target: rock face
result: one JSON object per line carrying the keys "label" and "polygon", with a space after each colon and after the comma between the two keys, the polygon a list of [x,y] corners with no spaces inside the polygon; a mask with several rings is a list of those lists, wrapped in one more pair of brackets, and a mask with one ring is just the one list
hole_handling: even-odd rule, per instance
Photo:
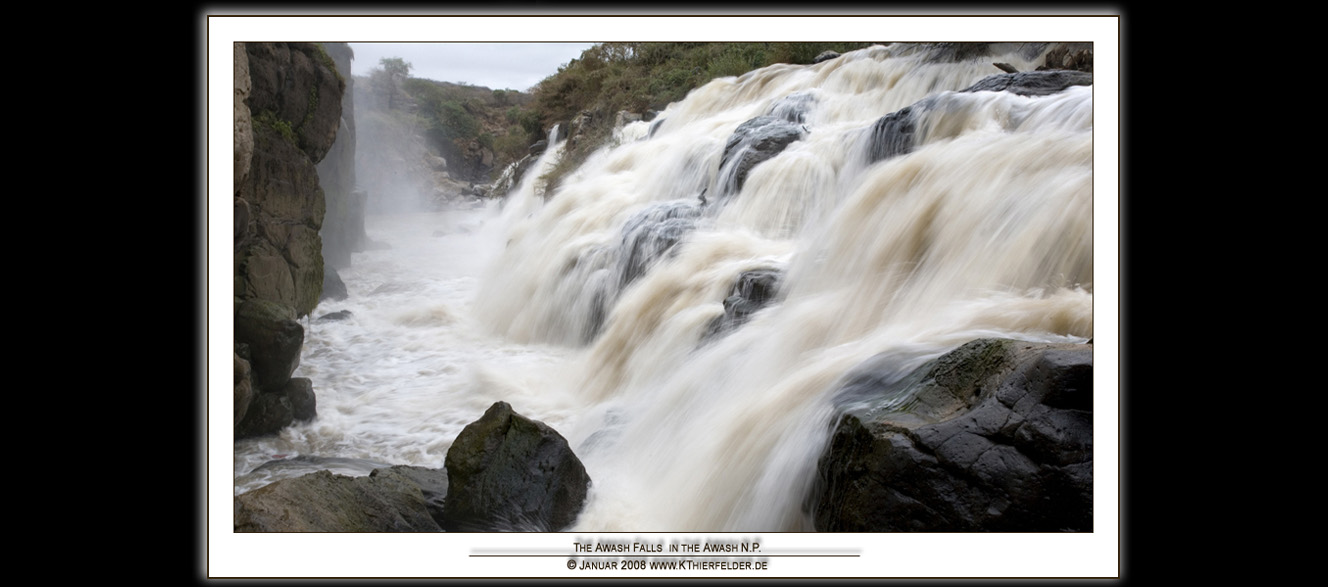
{"label": "rock face", "polygon": [[1023,532],[1092,531],[1093,496],[1092,377],[1092,344],[1038,344],[983,338],[924,365],[902,379],[868,366],[846,384],[839,398],[849,404],[818,464],[819,484],[811,499],[817,531]]}
{"label": "rock face", "polygon": [[234,531],[240,532],[441,532],[442,498],[448,487],[446,473],[440,470],[408,466],[396,466],[385,469],[376,469],[365,477],[351,477],[321,471],[295,478],[278,481],[234,498]]}
{"label": "rock face", "polygon": [[308,43],[245,43],[251,89],[247,99],[252,122],[254,142],[246,176],[236,185],[236,195],[248,209],[249,225],[235,240],[236,297],[243,299],[266,299],[292,307],[300,317],[308,314],[317,303],[323,280],[322,240],[319,234],[325,215],[325,201],[315,165],[330,151],[341,123],[341,99],[344,83],[320,45]]}
{"label": "rock face", "polygon": [[480,419],[466,426],[455,440],[445,460],[449,486],[445,502],[443,528],[448,531],[558,531],[569,526],[580,512],[589,489],[590,479],[581,463],[562,436],[546,425],[515,413],[506,402],[497,402],[490,407]]}
{"label": "rock face", "polygon": [[[342,123],[341,104],[345,83],[324,47],[314,43],[236,43],[234,102],[235,148],[234,304],[236,313],[235,342],[246,349],[251,370],[247,375],[237,367],[236,392],[237,407],[236,437],[275,432],[297,418],[313,417],[313,385],[306,380],[292,384],[290,374],[298,364],[304,331],[296,320],[310,313],[319,301],[324,279],[321,231],[326,205],[316,165],[331,151]],[[247,394],[242,389],[246,378],[251,386]]]}
{"label": "rock face", "polygon": [[354,79],[351,74],[352,50],[347,43],[324,43],[323,47],[334,63],[346,86],[342,100],[342,114],[335,141],[325,157],[317,166],[320,184],[324,191],[326,203],[326,213],[320,234],[323,241],[323,253],[328,272],[351,265],[351,253],[363,251],[366,238],[364,220],[367,194],[356,189],[355,165],[356,141],[353,95]]}

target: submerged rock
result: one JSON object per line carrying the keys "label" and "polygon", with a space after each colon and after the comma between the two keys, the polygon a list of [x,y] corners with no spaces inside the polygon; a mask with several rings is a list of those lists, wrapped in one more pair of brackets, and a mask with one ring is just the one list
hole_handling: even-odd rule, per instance
{"label": "submerged rock", "polygon": [[437,520],[441,514],[441,496],[447,492],[447,476],[442,470],[408,466],[396,466],[385,469],[376,469],[365,477],[352,477],[320,471],[299,477],[275,482],[234,498],[234,531],[239,532],[439,532],[441,528]]}
{"label": "submerged rock", "polygon": [[855,402],[838,424],[818,465],[819,487],[813,494],[814,525],[818,531],[1028,532],[1093,531],[1092,345],[1040,344],[988,339],[973,341],[921,367],[901,379],[864,370],[846,384],[841,395]]}
{"label": "submerged rock", "polygon": [[466,426],[449,449],[445,462],[450,485],[445,502],[443,528],[449,531],[558,531],[572,524],[583,506],[591,481],[582,464],[563,437],[544,423],[516,414],[507,402],[497,402],[490,407],[480,419]]}

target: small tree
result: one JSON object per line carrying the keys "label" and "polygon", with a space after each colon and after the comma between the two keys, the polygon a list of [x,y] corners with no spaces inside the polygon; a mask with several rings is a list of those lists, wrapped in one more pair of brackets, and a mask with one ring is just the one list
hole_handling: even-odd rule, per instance
{"label": "small tree", "polygon": [[381,58],[379,67],[374,69],[371,74],[371,82],[379,94],[385,96],[389,111],[395,108],[395,97],[400,90],[401,83],[408,78],[412,65],[399,57]]}

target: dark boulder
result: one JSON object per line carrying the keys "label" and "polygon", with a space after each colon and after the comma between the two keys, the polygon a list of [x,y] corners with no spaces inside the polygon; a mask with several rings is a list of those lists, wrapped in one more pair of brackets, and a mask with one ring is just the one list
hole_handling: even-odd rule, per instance
{"label": "dark boulder", "polygon": [[807,129],[800,124],[776,116],[760,116],[747,121],[739,125],[726,143],[720,164],[720,177],[723,178],[719,198],[726,198],[740,191],[751,169],[757,165],[774,157],[784,150],[791,143],[801,139],[807,133]]}
{"label": "dark boulder", "polygon": [[919,103],[902,109],[878,119],[870,131],[870,142],[868,152],[868,162],[871,163],[910,153],[918,141],[917,130],[919,113],[926,108]]}
{"label": "dark boulder", "polygon": [[590,479],[581,463],[562,436],[543,423],[518,415],[506,402],[497,402],[490,407],[480,419],[466,426],[449,449],[445,462],[450,485],[445,502],[443,528],[449,531],[558,531],[572,524],[584,504],[590,484]]}
{"label": "dark boulder", "polygon": [[1042,344],[986,339],[971,342],[901,377],[873,363],[848,379],[838,401],[849,404],[818,464],[819,484],[813,494],[814,525],[818,531],[1028,532],[1093,531],[1092,345]]}
{"label": "dark boulder", "polygon": [[235,427],[234,436],[235,440],[275,434],[288,425],[294,420],[291,402],[286,393],[259,393],[252,399],[244,416]]}
{"label": "dark boulder", "polygon": [[712,321],[706,334],[706,339],[734,330],[747,322],[752,314],[765,307],[775,298],[781,271],[777,269],[759,269],[740,273],[736,280],[729,296],[724,301],[725,313]]}
{"label": "dark boulder", "polygon": [[294,478],[281,480],[234,497],[234,532],[441,532],[435,514],[441,514],[439,496],[447,492],[446,473],[439,470],[405,466],[376,469],[368,476],[352,477],[334,474],[325,470]]}
{"label": "dark boulder", "polygon": [[294,420],[306,421],[313,419],[316,415],[316,400],[311,380],[303,377],[292,377],[282,391],[290,401],[292,416]]}
{"label": "dark boulder", "polygon": [[267,390],[283,386],[299,363],[303,340],[303,327],[296,321],[294,312],[290,307],[274,302],[258,299],[251,299],[241,304],[235,318],[235,342],[248,345],[251,357],[252,377],[253,384],[260,389]]}

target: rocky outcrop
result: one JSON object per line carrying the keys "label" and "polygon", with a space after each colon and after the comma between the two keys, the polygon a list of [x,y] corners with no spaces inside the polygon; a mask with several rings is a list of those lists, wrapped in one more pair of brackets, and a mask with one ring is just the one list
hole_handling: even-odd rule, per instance
{"label": "rocky outcrop", "polygon": [[1092,344],[1038,344],[1004,340],[974,340],[901,378],[871,361],[850,378],[838,396],[847,406],[818,465],[819,483],[812,499],[814,525],[818,531],[1025,532],[1092,531],[1093,503]]}
{"label": "rocky outcrop", "polygon": [[239,532],[439,532],[444,497],[448,488],[446,473],[440,470],[408,466],[395,467],[373,470],[368,476],[352,477],[321,471],[299,477],[277,481],[234,498],[234,531]]}
{"label": "rocky outcrop", "polygon": [[564,438],[545,424],[517,414],[507,402],[497,402],[490,407],[480,419],[466,426],[458,436],[449,450],[445,461],[449,484],[445,503],[443,528],[449,531],[558,531],[571,525],[580,511],[588,493],[590,478]]}
{"label": "rocky outcrop", "polygon": [[[235,133],[235,176],[234,276],[235,342],[248,356],[237,353],[236,401],[236,429],[236,438],[275,432],[297,418],[313,418],[314,404],[311,381],[290,379],[298,361],[304,333],[297,319],[310,313],[319,301],[324,279],[321,231],[325,213],[325,201],[316,166],[331,150],[341,124],[341,101],[345,83],[331,58],[318,43],[236,43],[234,111]],[[242,358],[252,369],[247,373],[237,365]]]}

